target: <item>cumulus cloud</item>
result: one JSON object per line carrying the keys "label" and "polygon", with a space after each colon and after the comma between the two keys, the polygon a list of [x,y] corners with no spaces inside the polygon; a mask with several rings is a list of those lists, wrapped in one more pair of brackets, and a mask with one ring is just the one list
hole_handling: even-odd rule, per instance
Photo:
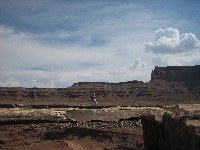
{"label": "cumulus cloud", "polygon": [[200,64],[200,60],[199,55],[200,57],[200,52],[198,49],[196,50],[185,53],[170,54],[164,55],[159,54],[154,56],[154,59],[153,57],[152,61],[156,66],[181,66],[196,65]]}
{"label": "cumulus cloud", "polygon": [[113,75],[122,75],[126,74],[131,70],[144,70],[146,66],[146,63],[141,61],[140,57],[139,59],[138,57],[131,65],[128,65],[117,70],[110,70],[109,69],[108,74]]}
{"label": "cumulus cloud", "polygon": [[127,74],[127,67],[122,67],[124,68],[121,68],[117,70],[112,70],[112,69],[108,71],[108,74],[113,75],[122,75]]}
{"label": "cumulus cloud", "polygon": [[140,57],[139,59],[138,57],[135,62],[129,66],[129,69],[132,70],[137,69],[135,70],[144,69],[146,67],[146,63],[141,61]]}
{"label": "cumulus cloud", "polygon": [[154,42],[150,42],[145,43],[145,52],[151,52],[155,54],[174,54],[186,52],[194,50],[200,48],[200,42],[195,35],[196,34],[190,33],[186,33],[180,34],[178,30],[173,28],[167,28],[165,29],[160,29],[155,32],[156,37],[156,41]]}

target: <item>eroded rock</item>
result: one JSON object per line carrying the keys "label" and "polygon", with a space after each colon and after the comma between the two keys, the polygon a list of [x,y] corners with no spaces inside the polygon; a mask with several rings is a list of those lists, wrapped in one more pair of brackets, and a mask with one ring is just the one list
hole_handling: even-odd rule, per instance
{"label": "eroded rock", "polygon": [[191,107],[191,105],[181,105],[180,107],[164,113],[163,117],[159,119],[156,119],[154,115],[147,115],[142,117],[143,134],[144,138],[144,146],[146,150],[154,149],[161,150],[196,150],[200,149],[200,120],[199,105],[198,105]]}

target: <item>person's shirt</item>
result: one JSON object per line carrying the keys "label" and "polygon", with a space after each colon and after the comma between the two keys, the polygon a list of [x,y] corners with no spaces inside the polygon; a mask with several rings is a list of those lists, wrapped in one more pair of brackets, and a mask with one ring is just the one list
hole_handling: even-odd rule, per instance
{"label": "person's shirt", "polygon": [[94,93],[92,97],[94,98],[92,99],[96,99],[96,95]]}

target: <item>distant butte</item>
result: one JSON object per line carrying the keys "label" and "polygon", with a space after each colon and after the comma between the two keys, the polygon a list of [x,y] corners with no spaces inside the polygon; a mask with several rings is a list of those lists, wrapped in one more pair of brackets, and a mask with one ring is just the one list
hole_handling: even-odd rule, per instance
{"label": "distant butte", "polygon": [[197,65],[193,66],[176,66],[158,67],[156,66],[154,70],[152,71],[151,76],[151,80],[161,79],[169,82],[173,81],[178,82],[182,82],[187,86],[191,88],[195,87],[200,85],[200,65]]}

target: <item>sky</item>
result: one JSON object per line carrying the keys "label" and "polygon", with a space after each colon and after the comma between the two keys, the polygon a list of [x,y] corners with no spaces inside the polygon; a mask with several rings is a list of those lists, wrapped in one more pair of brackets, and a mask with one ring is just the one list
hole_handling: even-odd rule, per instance
{"label": "sky", "polygon": [[14,0],[10,1],[6,0],[0,0],[0,87],[18,87],[63,88],[68,87],[77,82],[106,82],[113,83],[130,81],[135,80],[146,82],[150,81],[151,71],[157,66],[165,67],[177,65],[181,66],[200,65],[200,16],[200,0]]}

